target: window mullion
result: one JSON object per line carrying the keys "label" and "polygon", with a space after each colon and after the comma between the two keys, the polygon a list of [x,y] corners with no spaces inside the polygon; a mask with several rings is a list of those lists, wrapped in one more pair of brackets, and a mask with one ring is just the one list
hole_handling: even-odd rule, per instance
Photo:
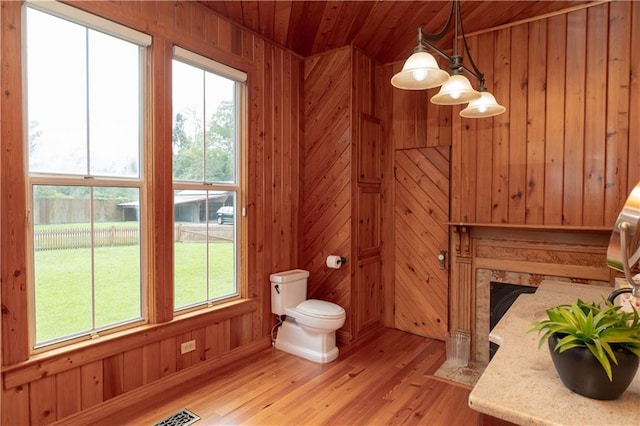
{"label": "window mullion", "polygon": [[207,119],[206,121],[207,114],[206,91],[206,73],[203,71],[201,72],[202,78],[203,91],[202,95],[203,115],[202,119],[203,121],[203,129],[202,133],[203,137],[202,141],[203,147],[203,182],[206,183],[207,181]]}
{"label": "window mullion", "polygon": [[91,167],[90,148],[90,89],[90,76],[89,57],[90,53],[89,48],[89,29],[85,27],[85,81],[86,91],[85,96],[86,114],[85,118],[86,144],[86,159],[87,163],[86,176],[90,176]]}
{"label": "window mullion", "polygon": [[90,255],[91,260],[90,263],[90,275],[91,297],[91,307],[92,329],[94,333],[96,329],[96,325],[95,280],[95,237],[94,204],[94,188],[90,186],[90,196],[89,201],[90,205],[89,209],[90,215]]}

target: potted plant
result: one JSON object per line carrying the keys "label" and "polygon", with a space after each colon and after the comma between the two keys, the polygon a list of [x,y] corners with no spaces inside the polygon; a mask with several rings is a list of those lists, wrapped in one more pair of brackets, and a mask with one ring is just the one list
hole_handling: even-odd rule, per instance
{"label": "potted plant", "polygon": [[629,312],[624,311],[621,306],[616,306],[609,300],[604,301],[605,305],[601,306],[595,302],[586,303],[579,299],[574,303],[567,305],[558,305],[547,310],[548,319],[534,322],[531,331],[543,332],[538,348],[547,340],[554,365],[565,386],[577,393],[592,398],[605,400],[618,398],[628,387],[636,374],[640,358],[640,319],[637,311]]}

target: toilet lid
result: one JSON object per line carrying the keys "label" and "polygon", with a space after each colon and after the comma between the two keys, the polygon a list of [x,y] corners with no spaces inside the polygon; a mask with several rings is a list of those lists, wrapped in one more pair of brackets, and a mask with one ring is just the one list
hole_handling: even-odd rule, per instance
{"label": "toilet lid", "polygon": [[340,305],[325,301],[310,299],[300,303],[295,309],[299,312],[311,316],[327,318],[336,318],[341,317],[346,314],[344,310]]}

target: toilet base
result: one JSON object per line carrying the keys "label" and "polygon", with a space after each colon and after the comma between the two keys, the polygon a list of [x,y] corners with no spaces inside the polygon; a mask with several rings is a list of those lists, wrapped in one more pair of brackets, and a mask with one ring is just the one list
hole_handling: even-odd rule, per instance
{"label": "toilet base", "polygon": [[317,333],[304,328],[297,324],[293,319],[287,318],[278,331],[275,344],[275,348],[317,363],[327,363],[333,361],[338,357],[339,351],[336,345],[335,330],[328,333]]}

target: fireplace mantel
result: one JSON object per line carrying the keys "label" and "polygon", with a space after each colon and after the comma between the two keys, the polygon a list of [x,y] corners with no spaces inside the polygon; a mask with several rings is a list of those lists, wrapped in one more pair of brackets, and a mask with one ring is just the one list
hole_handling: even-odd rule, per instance
{"label": "fireplace mantel", "polygon": [[489,290],[491,281],[514,284],[536,286],[544,280],[550,280],[608,287],[613,285],[613,277],[606,263],[606,253],[611,231],[607,229],[568,229],[532,228],[501,226],[452,224],[452,258],[450,282],[450,328],[468,330],[472,333],[472,359],[482,363],[488,362],[489,352],[488,338],[489,332]]}

